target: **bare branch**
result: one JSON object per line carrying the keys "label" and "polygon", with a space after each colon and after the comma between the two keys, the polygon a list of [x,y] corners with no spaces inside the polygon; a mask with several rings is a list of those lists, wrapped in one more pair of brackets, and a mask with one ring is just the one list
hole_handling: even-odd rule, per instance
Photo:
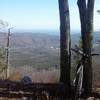
{"label": "bare branch", "polygon": [[100,10],[97,10],[97,13],[100,14]]}
{"label": "bare branch", "polygon": [[3,28],[8,27],[9,24],[7,24],[9,23],[0,19],[0,29]]}

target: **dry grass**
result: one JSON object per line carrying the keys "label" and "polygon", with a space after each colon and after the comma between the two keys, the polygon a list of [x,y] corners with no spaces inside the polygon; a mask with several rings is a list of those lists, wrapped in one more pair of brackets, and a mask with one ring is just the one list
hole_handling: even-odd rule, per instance
{"label": "dry grass", "polygon": [[33,69],[27,66],[28,67],[21,67],[18,69],[13,69],[13,71],[11,71],[9,79],[12,80],[16,81],[20,81],[20,80],[22,77],[27,75],[28,76],[32,79],[33,82],[50,83],[55,83],[59,81],[60,73],[60,71],[55,69],[47,70],[39,70],[39,71],[35,69]]}

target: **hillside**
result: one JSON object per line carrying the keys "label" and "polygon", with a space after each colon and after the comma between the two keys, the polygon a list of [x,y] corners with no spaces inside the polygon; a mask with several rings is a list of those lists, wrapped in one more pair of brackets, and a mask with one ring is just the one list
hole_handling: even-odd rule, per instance
{"label": "hillside", "polygon": [[[59,36],[55,35],[46,34],[28,33],[14,33],[10,38],[10,50],[9,65],[13,73],[14,70],[14,73],[16,68],[17,73],[20,69],[25,75],[27,73],[34,72],[34,70],[39,70],[37,71],[44,70],[60,69],[59,68],[60,47],[60,40]],[[93,79],[96,80],[100,80],[99,74],[100,72],[100,70],[98,70],[100,65],[100,56],[93,58],[94,76],[96,76],[97,77]],[[99,43],[100,36],[99,32],[97,32],[94,34],[94,38],[93,45],[95,49],[94,53],[95,52],[100,54],[100,41]],[[72,37],[72,48],[76,43],[77,45],[80,36],[79,34],[73,34]],[[2,33],[1,35],[0,33],[0,45],[5,47],[6,43],[6,35]]]}
{"label": "hillside", "polygon": [[16,35],[12,36],[11,41],[11,48],[10,53],[11,51],[10,56],[11,54],[10,58],[11,66],[17,67],[20,66],[31,66],[39,69],[43,68],[47,68],[47,69],[51,67],[55,67],[55,66],[59,65],[59,37],[57,36],[46,35],[40,34],[32,34],[28,33],[30,34],[14,34]]}

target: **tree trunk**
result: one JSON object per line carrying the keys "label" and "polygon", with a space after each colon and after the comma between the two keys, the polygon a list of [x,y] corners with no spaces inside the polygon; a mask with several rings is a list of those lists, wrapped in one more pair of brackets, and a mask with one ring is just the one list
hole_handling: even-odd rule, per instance
{"label": "tree trunk", "polygon": [[87,9],[87,17],[86,15],[87,23],[87,28],[86,26],[87,30],[87,35],[86,33],[87,39],[87,53],[89,56],[88,55],[86,70],[87,70],[85,76],[83,76],[88,78],[85,79],[84,77],[84,81],[87,80],[85,84],[86,88],[84,92],[86,93],[84,94],[88,94],[91,93],[92,89],[92,59],[91,55],[92,41],[93,25],[93,18],[94,4],[94,0],[88,0]]}
{"label": "tree trunk", "polygon": [[60,69],[61,67],[60,72],[60,81],[66,84],[66,87],[67,85],[69,89],[70,87],[70,73],[71,65],[70,61],[71,63],[70,58],[71,58],[70,55],[71,57],[70,48],[70,43],[71,45],[70,36],[70,24],[69,9],[68,0],[59,0],[59,6],[60,20]]}
{"label": "tree trunk", "polygon": [[93,23],[93,16],[94,4],[94,0],[88,0],[87,5],[86,4],[86,0],[78,0],[78,4],[80,16],[81,26],[82,43],[83,48],[83,52],[89,56],[86,58],[85,57],[83,62],[84,66],[84,70],[83,77],[84,75],[83,82],[84,94],[87,95],[89,95],[91,93],[92,89],[92,60],[91,53],[92,43],[92,39]]}

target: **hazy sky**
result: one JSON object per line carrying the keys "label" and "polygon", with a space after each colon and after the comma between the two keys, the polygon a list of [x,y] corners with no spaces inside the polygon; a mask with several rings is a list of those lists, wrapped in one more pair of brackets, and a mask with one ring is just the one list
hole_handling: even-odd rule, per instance
{"label": "hazy sky", "polygon": [[[59,17],[58,4],[58,0],[0,0],[0,19],[4,20],[9,22],[11,26],[16,26],[16,28],[28,29],[41,29],[58,30],[59,28]],[[74,30],[79,30],[80,28],[79,14],[78,13],[77,0],[69,0],[71,23],[71,29]],[[95,11],[98,9],[100,9],[100,0],[95,0],[95,8],[94,15],[95,13],[94,20],[94,28],[95,30],[99,30],[100,28],[100,15]]]}

